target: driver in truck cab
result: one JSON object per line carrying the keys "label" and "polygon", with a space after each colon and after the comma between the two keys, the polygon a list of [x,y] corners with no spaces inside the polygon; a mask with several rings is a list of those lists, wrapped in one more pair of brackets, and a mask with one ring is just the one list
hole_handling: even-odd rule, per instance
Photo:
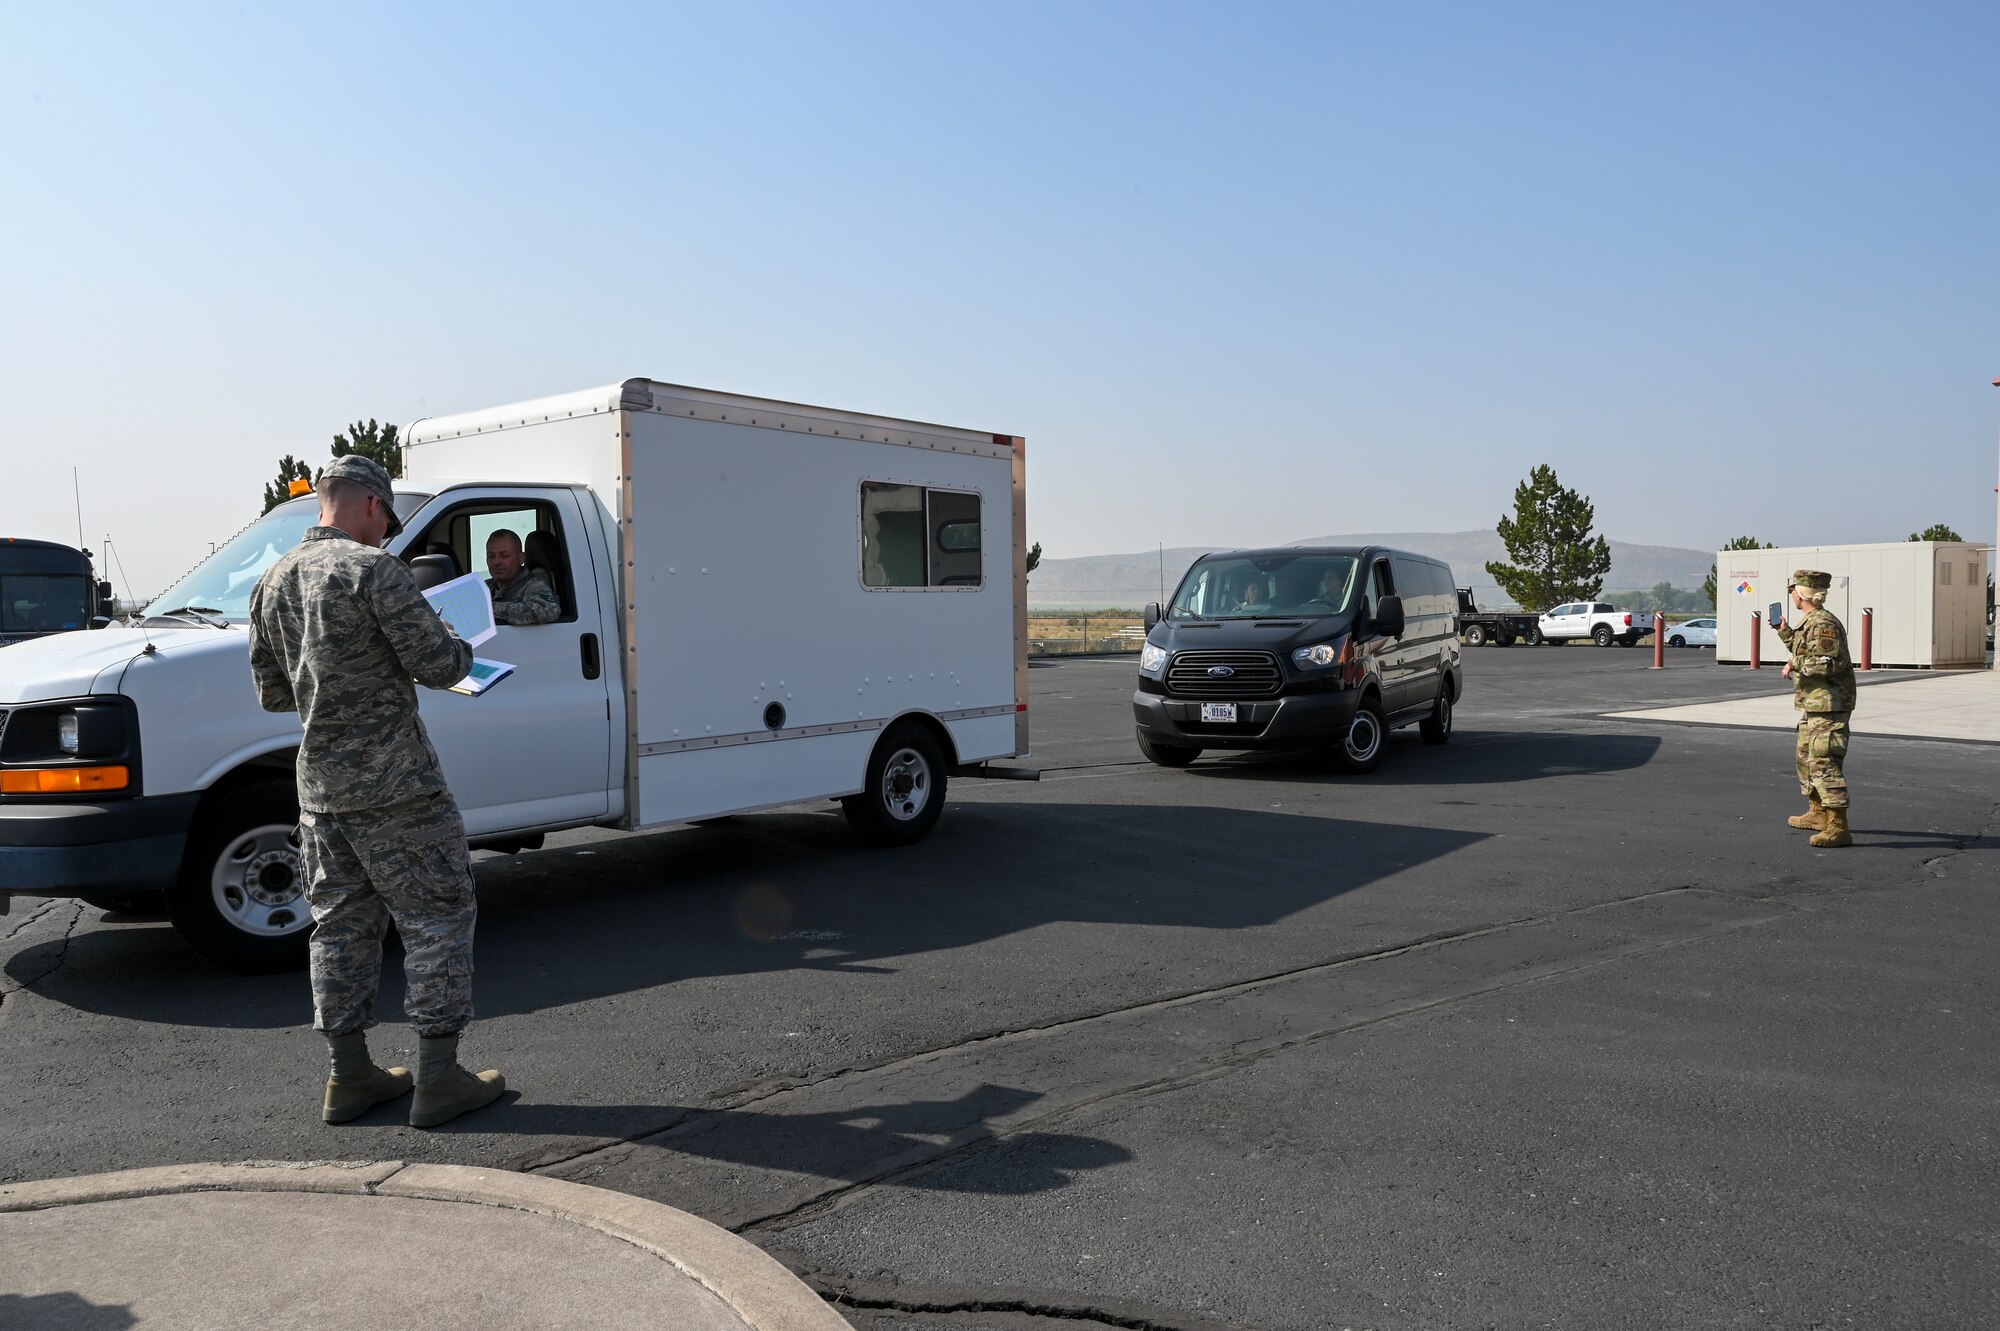
{"label": "driver in truck cab", "polygon": [[495,622],[509,625],[534,625],[552,623],[560,617],[560,602],[547,573],[542,570],[525,568],[525,555],[521,537],[511,530],[501,529],[491,535],[486,543],[487,583],[492,596]]}

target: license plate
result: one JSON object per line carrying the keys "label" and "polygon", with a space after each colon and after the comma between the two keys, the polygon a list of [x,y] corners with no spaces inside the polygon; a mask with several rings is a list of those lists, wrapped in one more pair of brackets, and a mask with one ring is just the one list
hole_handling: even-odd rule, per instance
{"label": "license plate", "polygon": [[1237,705],[1233,703],[1203,703],[1201,707],[1201,722],[1206,723],[1235,723],[1237,719]]}

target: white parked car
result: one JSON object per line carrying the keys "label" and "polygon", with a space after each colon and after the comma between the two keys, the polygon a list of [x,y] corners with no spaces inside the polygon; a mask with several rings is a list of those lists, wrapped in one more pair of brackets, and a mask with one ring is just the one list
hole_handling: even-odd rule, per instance
{"label": "white parked car", "polygon": [[1675,647],[1714,647],[1716,643],[1716,620],[1713,616],[1689,620],[1683,623],[1669,623],[1666,632],[1667,645]]}

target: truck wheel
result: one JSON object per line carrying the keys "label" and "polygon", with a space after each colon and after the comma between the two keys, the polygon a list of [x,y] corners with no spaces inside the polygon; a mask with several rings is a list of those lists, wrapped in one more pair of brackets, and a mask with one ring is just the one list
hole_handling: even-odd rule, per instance
{"label": "truck wheel", "polygon": [[1443,745],[1451,739],[1453,720],[1453,702],[1449,685],[1441,679],[1438,693],[1432,713],[1419,722],[1419,730],[1422,741],[1428,745]]}
{"label": "truck wheel", "polygon": [[1543,645],[1545,640],[1538,626],[1531,626],[1526,631],[1523,639],[1528,646],[1533,647]]}
{"label": "truck wheel", "polygon": [[891,727],[876,744],[867,765],[863,793],[842,799],[842,807],[850,827],[865,840],[878,845],[902,845],[921,840],[936,823],[944,808],[947,780],[942,752],[934,736],[921,726],[905,722]]}
{"label": "truck wheel", "polygon": [[1353,774],[1362,774],[1373,770],[1381,762],[1388,732],[1381,705],[1373,696],[1367,696],[1360,701],[1343,739],[1331,750],[1332,761],[1338,770]]}
{"label": "truck wheel", "polygon": [[1600,624],[1592,632],[1592,638],[1596,646],[1602,648],[1610,645],[1613,635],[1609,626]]}
{"label": "truck wheel", "polygon": [[1486,627],[1477,623],[1467,626],[1464,635],[1465,642],[1470,646],[1480,646],[1485,644],[1488,639]]}
{"label": "truck wheel", "polygon": [[265,973],[303,968],[313,920],[305,898],[306,877],[298,837],[298,808],[294,786],[288,781],[263,781],[218,795],[204,807],[189,842],[178,885],[167,893],[167,909],[175,929],[194,949],[223,967],[249,973]]}
{"label": "truck wheel", "polygon": [[1193,762],[1201,753],[1200,748],[1160,744],[1149,739],[1143,730],[1137,733],[1137,744],[1143,756],[1156,765],[1171,768],[1185,767]]}

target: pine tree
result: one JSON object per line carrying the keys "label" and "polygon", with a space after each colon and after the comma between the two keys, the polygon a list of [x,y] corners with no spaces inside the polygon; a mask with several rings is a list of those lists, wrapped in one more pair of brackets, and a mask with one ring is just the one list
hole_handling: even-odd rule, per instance
{"label": "pine tree", "polygon": [[394,424],[380,425],[372,418],[364,424],[358,421],[350,424],[346,433],[333,436],[332,455],[356,454],[369,458],[382,466],[393,479],[401,476],[402,460],[398,429]]}
{"label": "pine tree", "polygon": [[1564,601],[1595,598],[1612,563],[1606,538],[1592,535],[1595,507],[1587,497],[1561,486],[1551,465],[1541,464],[1516,488],[1514,516],[1500,518],[1496,528],[1513,563],[1488,562],[1485,567],[1512,601],[1530,611],[1542,611]]}

